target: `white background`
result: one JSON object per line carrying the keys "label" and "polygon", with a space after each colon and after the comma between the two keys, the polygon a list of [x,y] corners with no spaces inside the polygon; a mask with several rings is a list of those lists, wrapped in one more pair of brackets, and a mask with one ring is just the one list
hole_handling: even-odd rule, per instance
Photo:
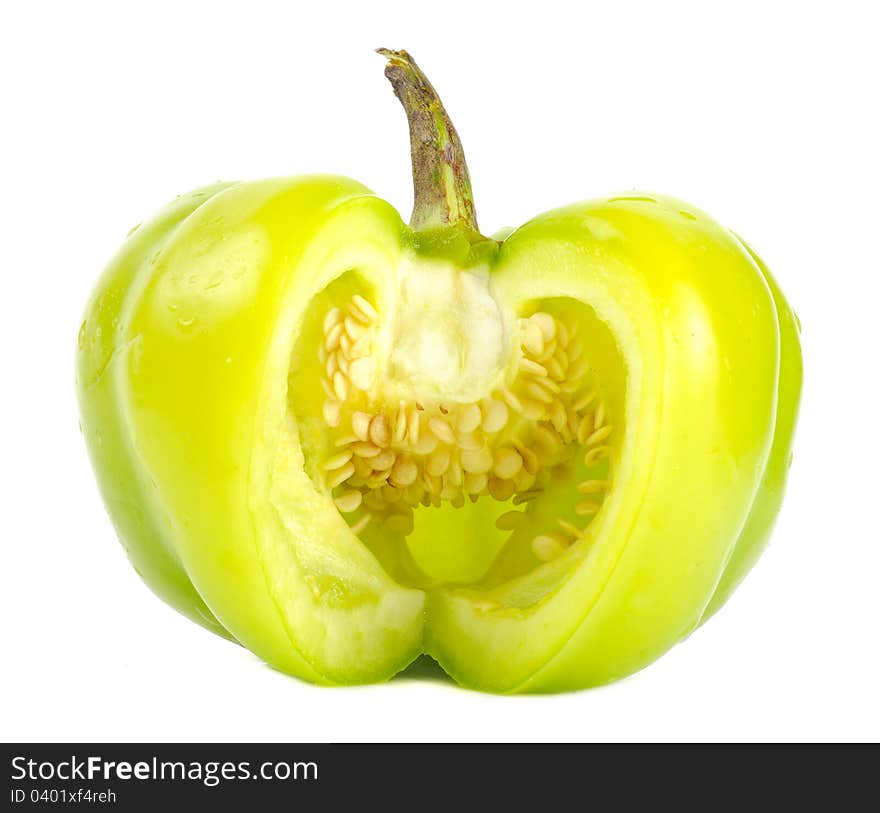
{"label": "white background", "polygon": [[[880,193],[877,24],[872,3],[627,2],[435,3],[87,2],[4,2],[0,21],[2,290],[2,444],[2,701],[0,735],[5,740],[770,740],[878,739],[880,535],[877,531]],[[72,358],[82,308],[95,278],[130,228],[177,194],[214,180],[326,171],[355,176],[408,213],[411,199],[406,124],[372,49],[380,45],[411,50],[442,93],[465,144],[483,231],[519,223],[548,207],[634,188],[666,192],[689,200],[745,236],[764,256],[802,319],[807,383],[788,497],[769,551],[726,608],[705,627],[644,672],[608,688],[563,696],[507,698],[475,694],[423,674],[364,689],[319,689],[275,673],[249,653],[197,628],[155,599],[130,568],[104,513],[77,427]]]}

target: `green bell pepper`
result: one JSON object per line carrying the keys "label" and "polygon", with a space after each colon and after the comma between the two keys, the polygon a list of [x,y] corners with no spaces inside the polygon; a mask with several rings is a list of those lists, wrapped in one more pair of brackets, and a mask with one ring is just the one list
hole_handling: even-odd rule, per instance
{"label": "green bell pepper", "polygon": [[347,684],[386,679],[426,652],[463,685],[498,692],[566,690],[605,683],[644,668],[726,602],[764,547],[783,495],[801,386],[798,323],[772,276],[748,245],[700,211],[673,198],[635,194],[582,203],[542,215],[500,239],[479,234],[461,144],[434,90],[406,52],[385,52],[388,75],[410,118],[416,198],[410,226],[385,202],[351,179],[316,176],[217,185],[181,197],[131,234],[92,293],[79,335],[77,378],[82,428],[108,512],[136,570],[161,598],[203,626],[244,645],[278,669],[318,683]]}

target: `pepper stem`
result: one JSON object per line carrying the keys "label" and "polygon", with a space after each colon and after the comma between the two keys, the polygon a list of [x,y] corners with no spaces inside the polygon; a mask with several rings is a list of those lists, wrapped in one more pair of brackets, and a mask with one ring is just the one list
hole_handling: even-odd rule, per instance
{"label": "pepper stem", "polygon": [[460,224],[475,233],[479,234],[470,180],[463,150],[457,133],[437,93],[410,55],[405,51],[395,51],[381,48],[376,52],[389,59],[384,71],[405,110],[409,124],[414,192],[414,203],[410,226],[415,231],[426,231]]}

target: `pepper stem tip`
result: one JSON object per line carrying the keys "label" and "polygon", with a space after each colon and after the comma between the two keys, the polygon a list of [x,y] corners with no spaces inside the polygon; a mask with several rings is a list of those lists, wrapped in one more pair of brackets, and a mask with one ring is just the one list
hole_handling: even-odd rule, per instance
{"label": "pepper stem tip", "polygon": [[463,225],[470,231],[479,234],[470,180],[463,149],[457,133],[436,91],[414,60],[406,51],[378,47],[375,51],[387,59],[385,73],[405,111],[409,124],[414,191],[414,204],[410,225],[416,231],[425,231],[448,226]]}

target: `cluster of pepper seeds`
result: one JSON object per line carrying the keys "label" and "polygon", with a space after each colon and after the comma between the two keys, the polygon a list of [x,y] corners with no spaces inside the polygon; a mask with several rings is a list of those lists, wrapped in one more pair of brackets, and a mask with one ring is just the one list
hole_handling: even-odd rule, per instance
{"label": "cluster of pepper seeds", "polygon": [[[334,451],[321,463],[325,481],[341,514],[360,514],[350,528],[357,535],[372,521],[391,532],[406,535],[413,530],[413,509],[418,506],[440,506],[445,500],[458,507],[483,496],[520,505],[537,497],[559,469],[566,469],[580,451],[588,467],[609,456],[611,427],[605,421],[605,405],[597,396],[575,327],[543,311],[519,320],[521,353],[515,378],[490,396],[474,403],[426,405],[401,401],[395,406],[372,403],[370,396],[377,370],[374,349],[379,317],[371,303],[358,294],[343,308],[333,306],[325,316],[319,359],[325,371],[321,381],[326,395],[322,413],[327,426],[338,430]],[[557,527],[532,539],[532,552],[540,561],[552,561],[583,534],[582,528],[559,517]],[[606,480],[587,480],[579,484],[575,514],[588,520],[597,512],[610,483]],[[501,530],[514,530],[526,520],[521,508],[501,514],[496,523]]]}

